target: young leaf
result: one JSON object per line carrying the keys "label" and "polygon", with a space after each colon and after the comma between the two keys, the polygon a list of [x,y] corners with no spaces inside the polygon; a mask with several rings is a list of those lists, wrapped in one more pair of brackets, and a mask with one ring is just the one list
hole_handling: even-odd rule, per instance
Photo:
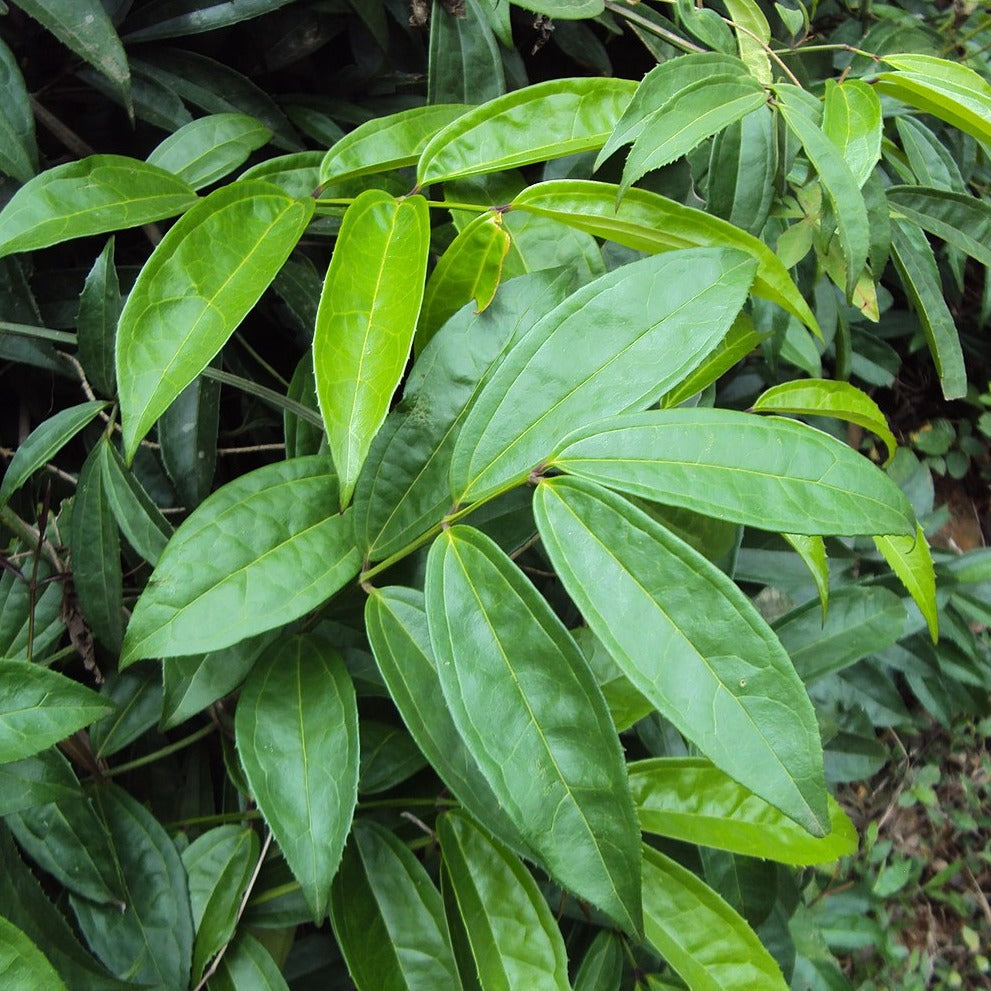
{"label": "young leaf", "polygon": [[438,828],[446,875],[469,941],[482,991],[512,991],[522,987],[539,991],[569,991],[566,951],[559,927],[535,880],[515,855],[487,836],[464,815],[452,811],[439,819]]}
{"label": "young leaf", "polygon": [[916,524],[910,504],[895,483],[867,459],[833,437],[804,424],[782,418],[764,418],[729,410],[698,408],[685,408],[620,415],[572,434],[548,465],[628,494],[763,529],[809,535],[912,534]]}
{"label": "young leaf", "polygon": [[356,199],[345,214],[324,285],[316,321],[313,350],[317,394],[333,459],[340,479],[340,508],[347,507],[373,438],[382,425],[408,359],[422,299],[429,244],[429,212],[425,201],[420,195],[398,200],[380,190],[368,190]]}
{"label": "young leaf", "polygon": [[235,729],[239,755],[253,795],[303,892],[315,923],[323,919],[356,804],[359,762],[358,716],[353,686],[341,656],[318,636],[296,636],[271,647],[254,667],[245,684],[237,706]]}
{"label": "young leaf", "polygon": [[126,461],[130,463],[141,439],[180,392],[205,368],[263,293],[299,239],[314,209],[312,200],[297,200],[285,195],[278,187],[259,181],[243,181],[220,188],[190,210],[168,232],[141,271],[121,315],[116,342],[116,358]]}
{"label": "young leaf", "polygon": [[14,762],[0,763],[0,817],[5,817],[32,807],[82,797],[80,785],[68,761],[55,746],[32,756]]}
{"label": "young leaf", "polygon": [[460,982],[447,929],[441,896],[424,868],[406,845],[393,833],[373,823],[358,820],[355,824],[331,892],[330,911],[334,932],[358,991],[432,991],[442,988],[460,991]]}
{"label": "young leaf", "polygon": [[391,115],[375,117],[358,126],[333,145],[320,162],[319,180],[322,184],[377,172],[387,171],[415,164],[432,136],[470,109],[465,104],[439,104],[411,108]]}
{"label": "young leaf", "polygon": [[788,988],[778,965],[743,918],[698,877],[657,850],[644,844],[644,915],[647,940],[667,961],[693,991],[784,991]]}
{"label": "young leaf", "polygon": [[855,828],[836,801],[828,795],[830,830],[822,839],[812,836],[768,803],[702,758],[658,758],[629,764],[630,784],[642,829],[646,832],[735,853],[800,866],[830,862],[856,852],[858,841]]}
{"label": "young leaf", "polygon": [[103,401],[96,400],[63,409],[44,421],[32,431],[15,452],[7,468],[0,486],[0,506],[5,505],[13,494],[39,469],[43,466],[96,417],[108,404]]}
{"label": "young leaf", "polygon": [[846,381],[820,379],[816,380],[796,380],[771,387],[761,394],[751,407],[752,412],[768,412],[804,415],[832,416],[861,426],[875,433],[885,444],[888,456],[884,464],[889,464],[897,449],[897,442],[888,425],[884,415],[872,398]]}
{"label": "young leaf", "polygon": [[443,693],[462,739],[514,825],[539,854],[555,880],[601,909],[628,932],[640,931],[639,859],[635,826],[620,748],[604,701],[578,647],[549,607],[505,554],[486,535],[461,525],[446,531],[433,543],[428,557],[425,595],[429,628]]}
{"label": "young leaf", "polygon": [[162,169],[134,159],[113,155],[97,155],[46,170],[20,188],[0,213],[0,257],[14,253],[34,250],[72,239],[136,226],[174,216],[190,208],[196,201],[196,194],[189,185]]}
{"label": "young leaf", "polygon": [[125,887],[123,905],[101,905],[75,895],[69,897],[79,926],[91,948],[114,974],[136,982],[175,991],[188,987],[193,934],[186,874],[176,847],[160,823],[139,802],[112,784],[104,784],[92,791],[94,804],[110,836]]}
{"label": "young leaf", "polygon": [[121,667],[145,657],[172,657],[218,650],[296,619],[329,598],[357,571],[361,559],[353,543],[350,515],[336,513],[336,478],[327,458],[313,457],[272,464],[245,475],[218,490],[187,519],[172,537],[133,613],[125,636]]}
{"label": "young leaf", "polygon": [[5,918],[0,915],[0,971],[4,976],[5,985],[8,991],[29,991],[43,988],[47,991],[66,991],[65,985],[46,957],[24,933]]}
{"label": "young leaf", "polygon": [[936,643],[938,639],[938,609],[933,560],[922,528],[919,524],[915,536],[878,536],[874,538],[876,546],[911,595],[925,618],[932,641]]}
{"label": "young leaf", "polygon": [[882,107],[875,89],[859,79],[847,79],[840,83],[827,80],[822,130],[828,138],[840,149],[859,187],[863,186],[880,158],[882,131]]}
{"label": "young leaf", "polygon": [[627,191],[620,202],[616,203],[617,187],[612,184],[581,180],[554,180],[529,186],[512,201],[512,209],[545,217],[636,250],[657,253],[695,247],[732,248],[747,252],[758,262],[752,292],[756,295],[776,303],[795,316],[814,332],[819,333],[815,317],[780,260],[764,243],[725,221],[652,192],[635,188]]}
{"label": "young leaf", "polygon": [[499,97],[469,111],[435,134],[422,153],[417,168],[417,181],[420,186],[476,174],[499,171],[597,148],[602,145],[633,95],[637,85],[631,80],[600,78],[554,79],[523,88]]}
{"label": "young leaf", "polygon": [[763,12],[754,0],[724,0],[733,27],[736,32],[740,57],[745,62],[756,79],[765,86],[772,82],[772,71],[769,57],[767,53],[771,37],[769,25]]}
{"label": "young leaf", "polygon": [[920,319],[939,378],[944,398],[948,400],[964,396],[967,391],[967,379],[962,350],[955,323],[944,298],[940,276],[933,252],[923,232],[915,226],[896,220],[892,224],[892,258],[906,294]]}
{"label": "young leaf", "polygon": [[533,507],[544,547],[571,598],[631,682],[718,767],[817,836],[824,835],[829,826],[818,729],[809,699],[783,648],[748,600],[725,574],[637,508],[616,495],[583,480],[561,477],[539,483]]}
{"label": "young leaf", "polygon": [[[470,410],[456,442],[451,465],[451,490],[456,502],[467,503],[492,493],[516,478],[522,480],[547,457],[569,432],[601,417],[650,404],[692,371],[725,335],[748,293],[756,265],[742,253],[728,249],[701,249],[647,258],[622,267],[581,289],[543,318],[508,354],[487,379]],[[658,354],[664,354],[663,368],[655,363]]]}
{"label": "young leaf", "polygon": [[241,113],[211,114],[195,120],[171,134],[149,154],[146,161],[175,175],[197,190],[209,185],[226,176],[245,161],[251,153],[266,144],[272,136],[270,128],[255,118]]}
{"label": "young leaf", "polygon": [[6,43],[0,40],[0,87],[5,97],[0,108],[0,170],[22,183],[29,181],[38,170],[38,152],[36,143],[34,118],[25,83],[15,56]]}
{"label": "young leaf", "polygon": [[123,304],[117,273],[114,263],[114,238],[111,237],[87,276],[80,298],[76,321],[78,356],[90,382],[97,391],[107,396],[114,396],[116,392],[114,357],[116,330]]}

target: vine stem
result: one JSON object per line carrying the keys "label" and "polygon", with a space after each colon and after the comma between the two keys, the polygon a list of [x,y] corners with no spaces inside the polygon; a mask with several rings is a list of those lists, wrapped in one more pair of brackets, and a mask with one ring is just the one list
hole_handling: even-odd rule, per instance
{"label": "vine stem", "polygon": [[748,36],[759,45],[766,52],[769,57],[773,59],[794,85],[801,89],[804,88],[798,79],[785,64],[773,48],[762,40],[759,36],[747,28],[734,22],[730,19],[726,18],[726,23],[733,27],[737,32],[742,32]]}
{"label": "vine stem", "polygon": [[218,728],[212,722],[176,742],[151,753],[116,766],[105,772],[103,777],[113,777],[149,764],[188,747],[214,732]]}

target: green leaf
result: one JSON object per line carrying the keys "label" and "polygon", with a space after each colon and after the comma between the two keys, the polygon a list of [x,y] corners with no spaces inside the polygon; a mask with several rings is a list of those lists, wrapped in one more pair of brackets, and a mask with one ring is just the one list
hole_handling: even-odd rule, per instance
{"label": "green leaf", "polygon": [[775,808],[704,759],[696,758],[658,758],[629,764],[630,784],[642,829],[646,832],[739,854],[800,866],[830,862],[857,852],[858,840],[856,830],[837,802],[828,795],[830,831],[821,839],[811,835]]}
{"label": "green leaf", "polygon": [[374,794],[389,790],[425,767],[427,762],[411,736],[402,727],[366,718],[362,723],[361,748],[359,775],[359,794]]}
{"label": "green leaf", "polygon": [[909,115],[899,115],[895,120],[896,129],[912,172],[907,178],[915,178],[923,186],[965,193],[966,189],[959,167],[952,154],[933,132],[918,119]]}
{"label": "green leaf", "polygon": [[116,392],[114,356],[116,328],[123,305],[117,273],[114,263],[114,238],[111,237],[88,274],[80,298],[76,321],[78,356],[90,382],[96,390],[107,396],[114,396]]}
{"label": "green leaf", "polygon": [[895,643],[902,635],[906,619],[905,609],[900,599],[892,592],[882,587],[849,587],[841,588],[832,594],[829,608],[824,621],[817,602],[810,602],[789,612],[773,624],[774,631],[789,655],[799,676],[807,683],[824,675],[840,670],[873,653],[881,651]]}
{"label": "green leaf", "polygon": [[764,418],[727,409],[683,408],[630,414],[613,418],[571,435],[563,448],[548,461],[551,466],[632,495],[762,529],[809,535],[907,534],[914,532],[915,520],[910,504],[900,490],[878,467],[840,441],[805,424],[782,418]]}
{"label": "green leaf", "polygon": [[514,854],[487,836],[464,815],[452,811],[439,819],[438,826],[445,871],[467,935],[482,991],[513,991],[524,988],[540,991],[569,991],[566,953],[563,938],[551,910],[532,876]]}
{"label": "green leaf", "polygon": [[685,981],[691,991],[750,991],[756,987],[764,991],[787,991],[788,987],[778,965],[743,918],[698,877],[657,850],[644,844],[644,915],[647,940]]}
{"label": "green leaf", "polygon": [[499,97],[469,111],[438,132],[423,151],[417,167],[417,182],[424,185],[482,173],[495,172],[597,148],[605,141],[633,94],[637,84],[628,80],[600,78],[555,79],[523,88]]}
{"label": "green leaf", "polygon": [[851,300],[866,263],[870,249],[870,224],[863,195],[857,180],[839,149],[823,132],[809,113],[805,92],[787,84],[776,84],[775,89],[781,114],[789,128],[801,144],[807,157],[818,175],[832,208],[846,269],[846,295]]}
{"label": "green leaf", "polygon": [[241,113],[212,114],[195,120],[171,134],[148,155],[147,161],[175,175],[197,190],[209,185],[226,176],[245,161],[252,152],[265,145],[272,136],[271,128],[255,118]]}
{"label": "green leaf", "polygon": [[113,155],[97,155],[46,170],[20,188],[0,213],[0,257],[17,252],[31,251],[76,238],[133,227],[174,216],[186,210],[196,202],[196,194],[189,185],[164,170],[134,159]]}
{"label": "green leaf", "polygon": [[180,527],[170,541],[135,608],[126,633],[121,663],[123,667],[143,657],[171,657],[218,650],[245,638],[288,623],[324,602],[358,571],[360,556],[353,543],[350,514],[336,513],[336,478],[327,458],[311,457],[273,464],[247,474],[215,492]]}
{"label": "green leaf", "polygon": [[859,187],[863,186],[880,158],[882,131],[882,107],[875,89],[859,79],[847,79],[839,83],[827,80],[822,129],[826,136],[839,148]]}
{"label": "green leaf", "polygon": [[597,17],[602,14],[605,6],[603,0],[510,0],[517,6],[560,20],[590,18]]}
{"label": "green leaf", "polygon": [[18,0],[17,6],[40,23],[72,51],[112,82],[121,93],[127,96],[130,85],[130,72],[126,55],[113,24],[101,0]]}
{"label": "green leaf", "polygon": [[32,807],[81,797],[82,791],[69,762],[55,746],[33,756],[12,762],[0,763],[0,818]]}
{"label": "green leaf", "polygon": [[142,269],[121,315],[115,348],[126,461],[130,463],[141,439],[175,398],[201,372],[256,303],[294,247],[313,213],[313,200],[295,200],[270,183],[245,181],[222,187],[197,204],[171,228]]}
{"label": "green leaf", "polygon": [[915,186],[891,186],[884,191],[893,213],[943,240],[986,266],[991,266],[991,204],[969,194],[943,189],[926,188]]}
{"label": "green leaf", "polygon": [[[515,479],[522,480],[548,457],[570,431],[611,414],[651,404],[688,374],[718,345],[743,303],[754,274],[755,264],[740,252],[727,249],[701,249],[648,258],[629,264],[582,288],[544,317],[508,354],[487,379],[470,410],[456,442],[451,465],[451,489],[457,503],[467,503],[488,495]],[[663,368],[653,359],[664,353]],[[609,334],[592,332],[608,326]]]}
{"label": "green leaf", "polygon": [[17,449],[7,468],[0,486],[0,506],[5,505],[13,494],[38,470],[42,467],[97,416],[108,404],[103,401],[95,400],[62,409],[35,428]]}
{"label": "green leaf", "polygon": [[188,877],[189,891],[195,937],[191,976],[194,981],[199,980],[208,962],[233,937],[239,905],[259,855],[259,840],[256,831],[233,825],[214,827],[202,834],[182,852],[182,861]]}
{"label": "green leaf", "polygon": [[128,26],[133,27],[123,38],[131,43],[186,36],[215,30],[259,16],[284,6],[293,0],[200,0],[194,4],[178,0],[166,1],[141,11],[129,20]]}
{"label": "green leaf", "polygon": [[101,695],[109,700],[115,707],[115,712],[93,724],[89,732],[91,744],[97,759],[105,758],[118,752],[160,721],[162,709],[162,692],[161,677],[157,665],[149,663],[132,668],[124,672],[114,672],[107,676],[101,688]]}
{"label": "green leaf", "polygon": [[487,0],[464,0],[459,9],[435,9],[431,17],[428,59],[427,102],[432,105],[481,103],[506,93],[506,77],[501,49],[486,9]]}
{"label": "green leaf", "polygon": [[507,556],[488,537],[468,527],[459,526],[447,530],[433,543],[428,557],[425,595],[429,627],[443,693],[461,737],[510,819],[541,857],[554,879],[602,910],[628,932],[640,931],[639,861],[635,825],[620,748],[604,701],[578,647],[549,607]]}
{"label": "green leaf", "polygon": [[[183,505],[189,510],[196,508],[212,491],[216,467],[221,388],[219,382],[210,379],[205,375],[198,375],[176,397],[160,417],[157,431],[163,465]],[[220,361],[215,358],[206,369],[216,368]]]}
{"label": "green leaf", "polygon": [[617,187],[611,184],[580,180],[556,180],[530,186],[513,200],[512,208],[546,217],[636,250],[655,253],[695,247],[722,247],[743,250],[756,259],[758,266],[752,290],[755,295],[773,301],[798,318],[815,333],[820,333],[815,318],[784,265],[763,242],[721,219],[648,191],[634,188],[627,191],[617,206]]}
{"label": "green leaf", "polygon": [[463,104],[443,104],[416,107],[389,115],[373,117],[350,132],[332,146],[320,162],[319,181],[323,183],[414,165],[429,141],[435,134],[467,111],[469,107]]}
{"label": "green leaf", "polygon": [[426,286],[414,344],[415,350],[418,354],[437,331],[464,304],[474,300],[478,312],[484,311],[492,301],[500,282],[504,261],[511,245],[511,238],[498,212],[490,211],[479,216],[462,230],[440,258]]}
{"label": "green leaf", "polygon": [[888,456],[884,464],[889,464],[897,449],[897,442],[888,425],[885,416],[875,402],[861,390],[844,381],[819,379],[815,380],[796,380],[771,387],[761,394],[751,407],[752,412],[767,412],[834,417],[863,427],[875,433],[886,445]]}
{"label": "green leaf", "polygon": [[286,458],[298,457],[319,453],[324,442],[324,434],[316,397],[315,375],[311,353],[306,353],[299,361],[294,372],[287,391],[287,398],[314,412],[318,420],[317,424],[307,421],[287,408],[283,415],[283,423],[286,442]]}
{"label": "green leaf", "polygon": [[619,991],[623,974],[624,950],[621,938],[614,932],[602,929],[596,935],[586,953],[575,977],[574,991]]}
{"label": "green leaf", "polygon": [[654,711],[654,705],[635,688],[600,640],[588,627],[582,626],[570,632],[580,647],[598,683],[618,732],[627,729]]}
{"label": "green leaf", "polygon": [[390,587],[372,590],[366,602],[365,613],[367,633],[377,664],[391,696],[412,737],[444,783],[467,810],[504,843],[531,859],[538,859],[507,816],[460,735],[446,706],[437,704],[442,691],[429,634],[423,593],[408,588]]}
{"label": "green leaf", "polygon": [[938,639],[938,609],[933,560],[922,528],[919,524],[915,536],[878,536],[874,538],[876,546],[911,595],[925,618],[932,641],[936,643]]}
{"label": "green leaf", "polygon": [[759,235],[768,217],[773,197],[778,164],[778,148],[774,116],[769,107],[762,107],[723,129],[714,139],[710,157],[707,190],[707,211],[756,236]]}
{"label": "green leaf", "polygon": [[154,566],[173,531],[172,527],[130,470],[126,468],[121,457],[114,446],[104,438],[99,444],[103,491],[118,525],[133,548],[147,561]]}
{"label": "green leaf", "polygon": [[4,917],[0,916],[0,972],[4,977],[5,991],[37,991],[43,987],[46,991],[66,991],[66,986],[43,953],[23,932]]}
{"label": "green leaf", "polygon": [[72,507],[72,523],[70,539],[73,584],[84,617],[93,634],[102,644],[116,653],[121,649],[124,629],[123,604],[123,583],[119,530],[106,492],[102,468],[102,446],[110,443],[105,435],[87,457],[80,474]]}
{"label": "green leaf", "polygon": [[370,822],[357,821],[332,887],[330,909],[334,932],[358,991],[435,991],[442,988],[459,991],[461,986],[447,930],[441,896],[418,859],[394,833]]}
{"label": "green leaf", "polygon": [[[239,176],[238,180],[258,179],[267,181],[282,188],[287,194],[299,198],[313,195],[318,185],[319,165],[323,157],[320,151],[305,151],[292,153],[263,161],[248,168]],[[285,271],[284,267],[280,275]]]}
{"label": "green leaf", "polygon": [[762,84],[769,85],[772,81],[772,72],[768,50],[771,38],[769,25],[763,12],[754,0],[725,0],[725,5],[732,25],[737,35],[737,41],[741,59],[746,63],[754,77]]}
{"label": "green leaf", "polygon": [[268,950],[247,931],[240,931],[222,959],[216,972],[209,982],[209,991],[289,991],[289,987]]}
{"label": "green leaf", "polygon": [[92,949],[115,975],[169,991],[184,991],[189,981],[193,934],[186,874],[175,846],[161,824],[139,802],[112,784],[105,784],[92,791],[94,804],[110,836],[124,884],[123,905],[102,905],[74,895],[69,896],[79,927]]}
{"label": "green leaf", "polygon": [[36,588],[32,594],[30,582],[6,569],[0,577],[0,657],[12,660],[37,660],[43,658],[52,647],[59,642],[65,630],[65,622],[61,619],[62,591],[58,582],[50,580],[54,569],[42,558],[35,558],[38,564],[38,581],[45,582],[39,595]]}
{"label": "green leaf", "polygon": [[808,569],[816,587],[822,608],[822,614],[825,619],[829,597],[829,570],[825,544],[821,536],[783,533],[783,537],[802,559]]}
{"label": "green leaf", "polygon": [[317,396],[326,427],[327,439],[340,479],[340,508],[347,507],[371,443],[385,418],[408,359],[422,299],[429,244],[429,210],[423,197],[415,196],[399,200],[379,190],[367,190],[356,199],[345,214],[321,295],[313,344]]}
{"label": "green leaf", "polygon": [[239,755],[253,795],[302,891],[315,922],[319,924],[326,912],[331,885],[338,868],[356,804],[359,765],[358,716],[353,686],[341,656],[318,636],[296,636],[272,647],[257,661],[242,690],[236,713],[235,729]]}
{"label": "green leaf", "polygon": [[5,96],[0,112],[0,170],[22,183],[30,180],[38,170],[38,152],[35,135],[34,117],[25,83],[15,56],[8,46],[0,39],[0,88]]}
{"label": "green leaf", "polygon": [[725,574],[638,509],[616,495],[582,480],[561,477],[540,482],[534,500],[535,519],[546,551],[574,603],[632,683],[718,767],[817,836],[829,828],[819,735],[811,705],[785,651],[747,598]]}
{"label": "green leaf", "polygon": [[967,391],[967,379],[962,350],[954,320],[945,301],[939,272],[933,252],[925,235],[918,227],[894,219],[892,226],[892,258],[907,296],[920,320],[939,377],[944,398],[948,400],[964,396]]}

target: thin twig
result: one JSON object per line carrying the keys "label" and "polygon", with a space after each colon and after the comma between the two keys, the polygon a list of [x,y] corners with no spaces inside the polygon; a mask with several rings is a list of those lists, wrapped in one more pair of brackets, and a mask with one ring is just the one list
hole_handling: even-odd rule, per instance
{"label": "thin twig", "polygon": [[788,68],[775,50],[766,43],[757,35],[742,25],[737,24],[728,18],[725,18],[726,22],[736,30],[742,32],[758,43],[761,47],[777,64],[795,86],[801,89],[804,88],[799,80]]}
{"label": "thin twig", "polygon": [[286,448],[284,443],[270,443],[239,447],[234,447],[218,448],[216,453],[221,456],[236,455],[274,451],[282,451]]}
{"label": "thin twig", "polygon": [[[77,484],[77,477],[60,469],[54,464],[49,463],[42,466],[47,470],[74,486]],[[8,459],[12,458],[16,450],[0,446],[0,457]]]}
{"label": "thin twig", "polygon": [[48,130],[70,151],[79,158],[84,158],[95,154],[95,150],[35,98],[31,95],[30,102],[36,119]]}
{"label": "thin twig", "polygon": [[611,0],[605,0],[605,7],[625,19],[664,40],[675,47],[687,52],[704,53],[705,49],[652,22],[648,19]]}

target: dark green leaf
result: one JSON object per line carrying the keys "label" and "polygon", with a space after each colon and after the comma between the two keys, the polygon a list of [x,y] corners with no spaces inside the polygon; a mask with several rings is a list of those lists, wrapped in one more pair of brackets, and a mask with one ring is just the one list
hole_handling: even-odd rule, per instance
{"label": "dark green leaf", "polygon": [[[61,619],[62,591],[57,581],[47,581],[40,593],[32,593],[29,580],[6,570],[0,576],[0,657],[12,660],[39,660],[61,639],[66,623]],[[52,567],[42,558],[38,563],[38,580],[43,581],[52,577]]]}
{"label": "dark green leaf", "polygon": [[762,107],[725,128],[715,137],[710,157],[707,192],[707,210],[756,236],[760,234],[767,219],[773,197],[778,161],[778,151],[774,115],[768,107]]}
{"label": "dark green leaf", "polygon": [[14,54],[4,42],[0,39],[0,89],[4,94],[3,104],[0,108],[0,170],[21,182],[27,182],[38,171],[38,153],[35,135],[34,118],[24,80]]}
{"label": "dark green leaf", "polygon": [[162,462],[184,506],[189,510],[196,508],[209,494],[212,489],[216,465],[221,384],[199,374],[178,395],[159,418],[158,433]]}
{"label": "dark green leaf", "polygon": [[209,984],[209,991],[289,991],[289,987],[272,957],[262,944],[246,931],[241,931],[237,936],[229,949],[225,954]]}
{"label": "dark green leaf", "polygon": [[122,673],[114,672],[108,675],[101,688],[101,695],[115,706],[115,712],[95,723],[90,730],[90,741],[97,758],[105,758],[118,752],[160,721],[162,710],[162,688],[160,674],[157,665],[149,663],[133,667]]}
{"label": "dark green leaf", "polygon": [[484,7],[486,0],[465,0],[460,17],[442,7],[433,9],[430,27],[427,98],[429,104],[437,105],[478,103],[501,96],[507,89],[502,54]]}
{"label": "dark green leaf", "polygon": [[948,190],[911,186],[893,186],[885,190],[888,202],[894,213],[967,254],[985,266],[991,266],[991,204],[968,194]]}
{"label": "dark green leaf", "polygon": [[0,972],[3,976],[5,991],[66,991],[65,985],[46,957],[24,933],[5,918],[0,915]]}
{"label": "dark green leaf", "polygon": [[87,276],[80,298],[76,323],[79,358],[90,382],[96,390],[107,396],[113,396],[116,391],[114,359],[116,329],[123,305],[117,273],[114,263],[114,238],[110,238]]}
{"label": "dark green leaf", "polygon": [[585,955],[575,978],[574,991],[619,991],[623,973],[624,956],[623,943],[617,934],[608,930],[600,930]]}
{"label": "dark green leaf", "polygon": [[125,40],[131,43],[178,37],[211,31],[262,15],[294,1],[291,0],[202,0],[193,6],[183,0],[165,0],[141,11],[127,25],[130,29],[124,36]]}
{"label": "dark green leaf", "polygon": [[426,763],[421,752],[413,740],[402,728],[372,720],[366,719],[362,721],[359,790],[362,794],[372,794],[390,789],[424,767]]}
{"label": "dark green leaf", "polygon": [[33,756],[10,762],[0,763],[0,818],[32,807],[82,797],[80,787],[69,763],[57,748],[52,747]]}

